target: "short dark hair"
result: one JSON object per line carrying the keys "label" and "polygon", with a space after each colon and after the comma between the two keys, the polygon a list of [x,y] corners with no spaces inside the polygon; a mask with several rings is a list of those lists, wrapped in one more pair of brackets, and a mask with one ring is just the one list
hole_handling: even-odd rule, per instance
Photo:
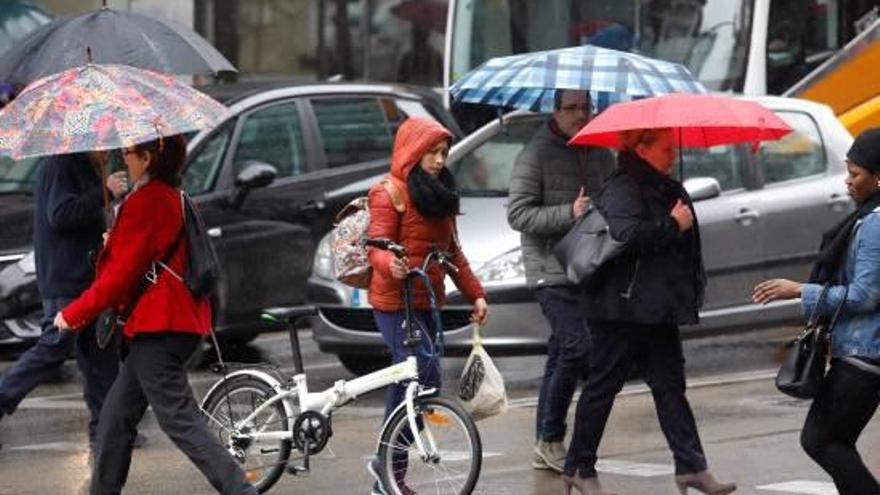
{"label": "short dark hair", "polygon": [[160,180],[174,187],[179,187],[182,181],[182,172],[184,163],[186,159],[186,142],[182,135],[173,135],[133,146],[136,152],[149,154],[151,158],[147,171],[151,178]]}
{"label": "short dark hair", "polygon": [[[555,111],[561,110],[562,104],[562,96],[563,92],[567,91],[578,92],[582,92],[586,93],[587,103],[588,107],[591,106],[591,93],[585,90],[565,89],[557,89],[554,94],[554,105],[553,107]],[[592,112],[589,113],[592,114]]]}

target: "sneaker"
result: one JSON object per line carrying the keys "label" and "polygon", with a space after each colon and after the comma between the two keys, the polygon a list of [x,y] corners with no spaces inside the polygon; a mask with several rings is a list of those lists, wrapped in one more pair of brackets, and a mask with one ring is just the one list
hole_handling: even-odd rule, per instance
{"label": "sneaker", "polygon": [[567,452],[561,441],[549,442],[543,440],[539,440],[534,449],[536,456],[542,459],[549,469],[560,473],[564,472],[564,468]]}
{"label": "sneaker", "polygon": [[531,464],[534,469],[539,470],[546,470],[551,469],[544,460],[542,456],[540,456],[537,452],[533,452],[533,459]]}

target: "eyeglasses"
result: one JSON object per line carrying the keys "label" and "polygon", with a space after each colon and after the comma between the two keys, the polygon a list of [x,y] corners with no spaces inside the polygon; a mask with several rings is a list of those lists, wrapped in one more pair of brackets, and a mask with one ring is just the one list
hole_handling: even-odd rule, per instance
{"label": "eyeglasses", "polygon": [[582,105],[572,104],[574,105],[565,105],[560,107],[560,110],[571,113],[575,112],[586,113],[590,111],[590,106],[586,104]]}

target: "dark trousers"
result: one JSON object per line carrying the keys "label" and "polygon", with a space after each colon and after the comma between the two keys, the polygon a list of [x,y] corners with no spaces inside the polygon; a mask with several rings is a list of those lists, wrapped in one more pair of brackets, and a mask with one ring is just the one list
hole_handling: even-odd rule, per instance
{"label": "dark trousers", "polygon": [[[441,383],[440,362],[438,357],[434,355],[434,339],[436,335],[436,330],[430,311],[416,311],[414,314],[413,327],[421,330],[421,345],[416,354],[421,384],[440,389]],[[391,352],[393,365],[405,361],[408,355],[407,350],[403,343],[406,337],[405,318],[404,311],[389,312],[374,310],[374,319],[382,334],[384,342]],[[392,384],[386,389],[385,402],[385,419],[387,419],[396,407],[404,400],[405,390],[405,384]]]}
{"label": "dark trousers", "polygon": [[880,495],[880,486],[865,465],[856,449],[857,440],[878,407],[878,395],[880,391],[880,377],[862,370],[848,363],[835,359],[822,386],[809,411],[801,436],[801,443],[806,453],[831,476],[840,495]]}
{"label": "dark trousers", "polygon": [[549,442],[563,440],[567,431],[566,416],[579,379],[585,379],[588,374],[590,346],[590,333],[577,302],[577,294],[571,289],[564,287],[548,287],[535,290],[535,294],[544,315],[550,324],[551,333],[548,341],[544,375],[539,393],[536,420],[536,437]]}
{"label": "dark trousers", "polygon": [[652,393],[660,425],[674,458],[676,475],[698,472],[706,469],[706,462],[692,411],[685,395],[684,361],[678,328],[674,326],[649,326],[615,322],[589,321],[592,340],[589,377],[578,403],[573,436],[564,471],[571,476],[578,470],[583,477],[596,477],[595,465],[598,447],[615,398],[627,379],[633,365],[637,365]]}
{"label": "dark trousers", "polygon": [[201,343],[201,338],[197,335],[178,332],[164,332],[153,334],[140,334],[132,340],[129,353],[108,396],[100,418],[95,462],[91,485],[91,495],[119,494],[126,481],[129,470],[136,429],[148,406],[151,406],[161,429],[206,477],[212,486],[221,494],[256,494],[255,489],[245,481],[245,475],[237,463],[219,442],[218,438],[210,433],[197,405],[188,382],[185,365]]}
{"label": "dark trousers", "polygon": [[0,412],[7,414],[13,413],[23,399],[49,376],[60,368],[74,350],[78,366],[84,378],[84,398],[90,412],[89,434],[90,442],[94,442],[101,409],[107,394],[116,378],[119,367],[119,357],[117,348],[98,349],[93,326],[88,326],[79,332],[59,331],[53,324],[56,313],[64,308],[73,299],[65,298],[43,299],[44,318],[41,323],[43,332],[37,342],[22,355],[15,364],[0,380]]}

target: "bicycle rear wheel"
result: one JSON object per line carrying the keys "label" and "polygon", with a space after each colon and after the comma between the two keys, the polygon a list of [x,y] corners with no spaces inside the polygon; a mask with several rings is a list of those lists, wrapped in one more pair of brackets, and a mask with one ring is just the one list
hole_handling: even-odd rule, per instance
{"label": "bicycle rear wheel", "polygon": [[473,491],[480,473],[482,457],[481,442],[478,431],[471,417],[454,401],[440,397],[416,399],[415,409],[418,434],[429,453],[427,460],[420,451],[410,427],[405,407],[398,410],[390,419],[383,430],[378,451],[378,459],[381,466],[380,474],[386,491],[394,495],[410,495],[414,493],[427,493],[467,495]]}
{"label": "bicycle rear wheel", "polygon": [[280,432],[289,431],[289,420],[281,401],[276,402],[256,416],[249,424],[241,427],[234,437],[235,426],[275,394],[271,386],[264,382],[249,376],[239,376],[227,380],[226,384],[218,386],[213,393],[204,399],[202,409],[208,415],[207,420],[209,428],[217,434],[220,441],[234,456],[241,465],[248,481],[256,486],[260,493],[264,493],[276,483],[285,469],[291,450],[291,442],[287,440],[256,440],[248,434],[254,432]]}

